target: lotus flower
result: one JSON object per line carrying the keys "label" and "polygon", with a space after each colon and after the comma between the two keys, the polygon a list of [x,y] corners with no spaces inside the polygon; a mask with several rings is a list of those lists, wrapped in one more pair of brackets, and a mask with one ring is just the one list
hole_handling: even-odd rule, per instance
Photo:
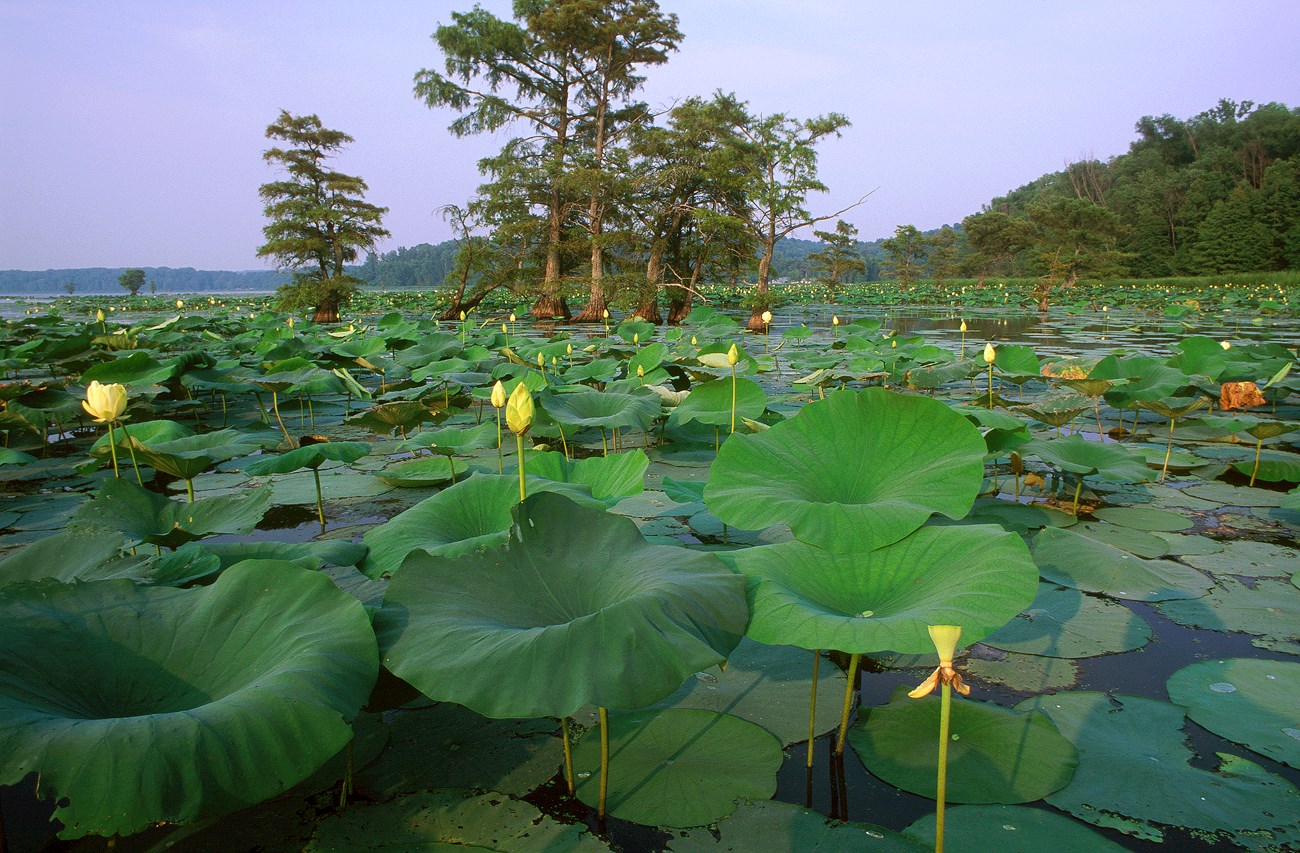
{"label": "lotus flower", "polygon": [[116,422],[125,411],[127,400],[126,388],[121,384],[115,383],[104,385],[92,379],[86,391],[86,398],[82,403],[83,408],[98,423]]}

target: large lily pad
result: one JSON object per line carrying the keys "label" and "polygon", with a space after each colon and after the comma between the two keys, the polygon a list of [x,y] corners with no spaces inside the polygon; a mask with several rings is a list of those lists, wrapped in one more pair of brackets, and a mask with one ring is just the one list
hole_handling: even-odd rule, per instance
{"label": "large lily pad", "polygon": [[1249,586],[1226,577],[1202,599],[1160,602],[1157,607],[1165,616],[1185,626],[1266,636],[1278,639],[1295,639],[1300,622],[1300,591],[1291,583],[1261,579]]}
{"label": "large lily pad", "polygon": [[1068,692],[1022,701],[1017,709],[1044,711],[1079,751],[1079,766],[1070,785],[1046,797],[1049,803],[1087,821],[1151,841],[1163,840],[1163,826],[1180,826],[1245,843],[1245,834],[1272,836],[1279,849],[1299,839],[1294,822],[1300,796],[1290,783],[1237,756],[1221,754],[1217,772],[1190,766],[1193,755],[1183,738],[1184,713],[1172,704],[1135,696],[1111,696],[1098,692]]}
{"label": "large lily pad", "polygon": [[1184,562],[1215,575],[1232,575],[1246,577],[1287,577],[1300,570],[1300,552],[1295,549],[1263,542],[1247,540],[1231,540],[1222,544],[1220,552],[1201,555],[1186,555],[1182,558]]}
{"label": "large lily pad", "polygon": [[[1036,853],[1049,850],[1074,851],[1078,853],[1122,853],[1125,849],[1084,825],[1063,815],[1043,809],[1022,806],[1021,805],[962,805],[945,811],[945,849],[957,853],[988,853],[995,850],[1004,853]],[[933,813],[916,821],[903,831],[906,836],[932,843],[935,836],[936,817]]]}
{"label": "large lily pad", "polygon": [[710,510],[728,524],[755,531],[779,523],[788,524],[798,539],[827,547],[863,550],[894,542],[911,532],[936,511],[957,520],[969,511],[983,479],[984,440],[968,420],[941,403],[922,397],[905,396],[875,388],[859,392],[840,391],[803,408],[794,416],[752,436],[733,435],[722,445],[704,493]]}
{"label": "large lily pad", "polygon": [[763,850],[811,853],[926,853],[930,847],[887,829],[870,824],[832,820],[815,811],[779,801],[742,803],[731,816],[711,827],[685,831],[670,841],[667,849],[673,853],[752,853]]}
{"label": "large lily pad", "polygon": [[1185,492],[1198,498],[1223,506],[1262,507],[1277,507],[1282,505],[1287,495],[1283,492],[1266,489],[1243,486],[1235,486],[1221,482],[1211,482],[1188,487]]}
{"label": "large lily pad", "polygon": [[1176,672],[1167,680],[1167,687],[1171,701],[1184,708],[1191,719],[1213,732],[1291,767],[1300,767],[1300,720],[1296,712],[1296,698],[1300,693],[1300,663],[1244,658],[1195,663]]}
{"label": "large lily pad", "polygon": [[1150,627],[1140,616],[1121,604],[1086,595],[1077,589],[1057,587],[1051,584],[1041,584],[1038,594],[1027,609],[982,641],[987,645],[1009,651],[1060,658],[1084,658],[1133,650],[1144,646],[1153,636]]}
{"label": "large lily pad", "polygon": [[646,430],[662,410],[657,395],[649,391],[634,393],[586,390],[580,392],[550,395],[543,399],[542,406],[557,422],[569,427],[610,429],[627,428]]}
{"label": "large lily pad", "polygon": [[1094,516],[1104,521],[1138,530],[1147,531],[1176,532],[1193,528],[1193,522],[1181,515],[1164,510],[1142,507],[1104,507],[1093,512]]}
{"label": "large lily pad", "polygon": [[270,474],[287,474],[304,468],[317,469],[326,461],[353,462],[370,452],[371,446],[368,442],[350,441],[342,442],[322,442],[299,447],[281,454],[261,458],[249,465],[245,470],[250,476],[264,476]]}
{"label": "large lily pad", "polygon": [[[786,745],[807,740],[809,727],[808,712],[812,685],[813,657],[808,651],[788,646],[770,646],[745,638],[726,661],[725,671],[716,667],[697,673],[672,695],[653,706],[659,708],[696,708],[726,713],[760,725],[776,736]],[[843,695],[846,676],[840,668],[824,662],[818,668],[815,734],[821,734],[834,728],[839,722],[839,704]]]}
{"label": "large lily pad", "polygon": [[364,610],[323,576],[275,561],[248,561],[228,569],[213,585],[186,590],[138,586],[129,581],[11,586],[0,592],[0,643],[7,650],[0,663],[0,784],[14,784],[31,772],[41,773],[43,793],[61,802],[53,816],[64,823],[63,838],[132,833],[158,821],[184,822],[233,810],[266,799],[307,777],[352,738],[349,722],[367,697],[378,670],[373,638]]}
{"label": "large lily pad", "polygon": [[255,489],[246,495],[234,495],[200,499],[192,502],[179,502],[143,488],[124,478],[107,480],[94,499],[80,506],[70,522],[74,526],[97,527],[120,531],[133,541],[173,548],[202,537],[219,533],[246,534],[252,531],[270,508],[271,490],[266,488]]}
{"label": "large lily pad", "polygon": [[[1075,747],[1059,734],[1045,715],[1014,710],[994,704],[957,698],[952,702],[948,750],[947,801],[958,803],[1015,803],[1035,801],[1067,785],[1078,762]],[[849,731],[849,742],[872,774],[901,789],[930,798],[936,797],[937,738],[941,701],[937,695],[912,700],[900,689],[889,704],[873,709]]]}
{"label": "large lily pad", "polygon": [[1069,530],[1047,528],[1034,538],[1033,554],[1043,578],[1061,585],[1127,600],[1150,601],[1200,598],[1214,585],[1209,579],[1195,569],[1167,560],[1146,560],[1115,547]]}
{"label": "large lily pad", "polygon": [[1085,439],[1077,433],[1063,438],[1047,439],[1035,439],[1020,448],[1022,455],[1033,455],[1064,471],[1083,476],[1095,475],[1106,481],[1122,483],[1138,483],[1156,479],[1156,473],[1147,467],[1145,457],[1116,444],[1103,444]]}
{"label": "large lily pad", "polygon": [[894,544],[862,553],[827,551],[799,541],[746,549],[731,555],[739,571],[754,579],[749,591],[753,615],[749,635],[760,642],[861,653],[889,650],[905,653],[923,653],[933,648],[926,626],[937,624],[960,625],[965,643],[981,640],[1029,604],[1036,590],[1037,573],[1020,538],[990,525],[927,527]]}
{"label": "large lily pad", "polygon": [[[122,577],[109,562],[120,556],[125,543],[121,535],[83,529],[63,532],[37,540],[0,561],[0,587],[13,583],[45,579],[51,579],[69,582],[73,580],[97,580]],[[139,580],[138,573],[132,571],[128,576]]]}
{"label": "large lily pad", "polygon": [[[609,714],[609,768],[607,812],[614,817],[649,825],[688,827],[711,823],[734,811],[737,799],[768,800],[776,791],[776,775],[783,761],[780,742],[763,728],[732,716],[703,710],[671,709]],[[574,752],[575,771],[592,771],[577,785],[577,797],[592,806],[599,800],[600,774],[599,731],[592,730],[581,740]]]}
{"label": "large lily pad", "polygon": [[[741,639],[748,616],[742,578],[729,572],[715,556],[647,543],[630,519],[579,506],[561,495],[541,493],[516,507],[510,542],[503,548],[450,558],[416,555],[408,558],[392,582],[375,626],[387,667],[432,698],[456,701],[490,717],[567,716],[586,703],[615,708],[642,708],[671,694],[687,677],[724,659]],[[501,684],[517,684],[519,689],[501,690]]]}
{"label": "large lily pad", "polygon": [[[733,387],[731,377],[706,382],[694,387],[687,396],[675,409],[669,421],[674,425],[688,423],[692,421],[718,427],[729,427],[732,422],[732,403]],[[735,423],[739,425],[746,419],[755,420],[763,414],[767,404],[767,395],[759,385],[751,380],[739,378],[735,380]]]}

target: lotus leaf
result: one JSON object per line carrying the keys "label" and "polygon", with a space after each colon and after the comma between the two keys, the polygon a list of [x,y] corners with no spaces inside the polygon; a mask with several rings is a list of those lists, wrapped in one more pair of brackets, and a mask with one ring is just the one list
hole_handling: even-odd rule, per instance
{"label": "lotus leaf", "polygon": [[[170,420],[152,420],[129,424],[125,436],[121,430],[115,431],[114,437],[119,447],[126,447],[128,439],[134,442],[134,446],[137,450],[150,443],[157,444],[193,435],[192,431],[184,425]],[[96,440],[89,450],[90,455],[97,458],[106,459],[110,456],[109,436],[106,432]]]}
{"label": "lotus leaf", "polygon": [[1158,536],[1135,529],[1108,522],[1088,522],[1084,521],[1071,527],[1072,531],[1144,558],[1150,559],[1165,556],[1169,549],[1167,541]]}
{"label": "lotus leaf", "polygon": [[1214,575],[1232,575],[1244,577],[1287,577],[1300,570],[1300,553],[1295,549],[1269,543],[1238,539],[1224,542],[1216,553],[1187,555],[1182,561]]}
{"label": "lotus leaf", "polygon": [[[671,423],[675,425],[696,422],[717,427],[729,427],[732,415],[732,381],[730,377],[708,381],[694,387],[671,415]],[[767,404],[767,395],[758,384],[746,379],[737,379],[735,383],[737,424],[743,419],[758,419],[763,413]]]}
{"label": "lotus leaf", "polygon": [[363,567],[368,577],[377,578],[394,575],[408,555],[417,549],[436,556],[453,557],[475,550],[504,544],[508,538],[512,507],[518,503],[518,485],[516,477],[478,474],[460,482],[417,504],[381,525],[366,532],[362,542],[370,548]]}
{"label": "lotus leaf", "polygon": [[[993,804],[989,805],[965,805],[946,810],[945,821],[947,842],[944,848],[955,853],[987,853],[994,850],[1009,853],[1036,853],[1048,850],[1077,851],[1081,853],[1122,853],[1126,849],[1080,823],[1065,816],[1042,809],[1022,806]],[[903,831],[906,836],[930,842],[934,840],[936,818],[932,813],[916,821]]]}
{"label": "lotus leaf", "polygon": [[749,592],[753,614],[749,636],[761,642],[856,653],[891,650],[912,655],[934,651],[926,625],[961,625],[964,644],[979,641],[1029,605],[1037,589],[1037,573],[1020,538],[991,525],[926,527],[896,543],[866,552],[829,551],[798,541],[742,550],[730,556],[740,572],[753,579]]}
{"label": "lotus leaf", "polygon": [[1193,522],[1178,514],[1163,510],[1141,507],[1106,507],[1094,511],[1093,515],[1106,522],[1144,531],[1176,532],[1191,529]]}
{"label": "lotus leaf", "polygon": [[1036,504],[1026,504],[991,498],[981,498],[976,500],[967,519],[974,523],[996,523],[1011,532],[1022,534],[1045,527],[1065,527],[1075,524],[1077,520],[1075,516],[1052,507]]}
{"label": "lotus leaf", "polygon": [[569,427],[600,429],[617,429],[628,428],[646,430],[662,410],[657,396],[648,391],[633,393],[603,392],[591,390],[584,390],[575,393],[553,394],[542,397],[542,407],[558,422]]}
{"label": "lotus leaf", "polygon": [[404,451],[422,449],[438,455],[454,455],[479,448],[495,448],[497,444],[497,425],[493,420],[474,427],[465,427],[453,426],[442,429],[423,432],[399,444],[399,448]]}
{"label": "lotus leaf", "polygon": [[1212,482],[1191,486],[1184,490],[1186,494],[1223,506],[1260,507],[1277,507],[1283,505],[1286,497],[1285,493],[1272,490],[1245,486],[1235,486],[1221,482]]}
{"label": "lotus leaf", "polygon": [[131,540],[173,548],[211,534],[247,534],[255,528],[270,507],[271,489],[255,489],[245,495],[220,496],[182,503],[145,489],[124,478],[107,480],[94,499],[80,506],[69,523],[74,526],[99,527],[122,532]]}
{"label": "lotus leaf", "polygon": [[[952,701],[946,801],[960,803],[1018,803],[1035,801],[1068,785],[1078,763],[1077,751],[1044,714],[1010,709],[991,703],[959,699]],[[901,687],[887,705],[874,708],[849,731],[849,743],[872,774],[903,790],[933,799],[936,795],[936,770],[938,750],[935,734],[939,729],[940,698],[934,695],[912,700]]]}
{"label": "lotus leaf", "polygon": [[750,801],[741,804],[731,816],[712,827],[687,831],[670,841],[667,849],[673,853],[753,853],[760,850],[798,851],[802,853],[925,853],[933,848],[881,827],[865,823],[830,821],[823,814],[787,803],[775,801],[755,802]]}
{"label": "lotus leaf", "polygon": [[263,476],[271,474],[285,474],[305,468],[316,469],[327,461],[351,463],[368,454],[371,446],[367,442],[351,441],[342,442],[322,442],[299,447],[286,452],[261,458],[245,467],[245,472],[251,476]]}
{"label": "lotus leaf", "polygon": [[[644,489],[644,479],[649,461],[644,451],[638,448],[629,452],[574,460],[567,460],[563,454],[554,451],[534,454],[528,457],[525,469],[529,479],[529,491],[538,488],[554,491],[562,491],[549,484],[534,484],[533,478],[589,488],[592,498],[605,503],[615,503],[622,498],[638,494]],[[579,496],[562,489],[577,501]]]}
{"label": "lotus leaf", "polygon": [[182,480],[190,480],[218,462],[247,454],[258,446],[260,440],[231,429],[224,429],[214,432],[162,441],[151,444],[138,444],[136,451],[141,462]]}
{"label": "lotus leaf", "polygon": [[1300,622],[1300,591],[1291,583],[1262,579],[1249,586],[1231,579],[1223,579],[1203,599],[1162,601],[1157,607],[1163,615],[1182,625],[1213,630],[1245,633],[1287,640],[1295,640]]}
{"label": "lotus leaf", "polygon": [[[32,580],[51,579],[63,581],[100,579],[122,577],[110,563],[121,554],[125,544],[121,534],[106,534],[101,531],[72,530],[47,536],[0,560],[0,586]],[[139,573],[133,571],[126,576],[139,579]]]}
{"label": "lotus leaf", "polygon": [[378,479],[389,486],[407,488],[422,488],[439,485],[446,482],[460,480],[469,469],[466,462],[448,456],[444,458],[421,458],[392,465],[384,469],[377,474]]}
{"label": "lotus leaf", "polygon": [[378,670],[374,642],[363,608],[320,575],[287,563],[251,560],[228,569],[213,585],[186,590],[139,586],[124,580],[65,585],[47,583],[6,587],[0,594],[0,642],[7,651],[0,663],[0,784],[14,784],[33,771],[41,773],[43,793],[59,802],[53,816],[64,824],[62,838],[133,833],[157,822],[185,822],[238,809],[277,794],[305,778],[343,747],[352,736],[349,723],[368,695]]}
{"label": "lotus leaf", "polygon": [[748,618],[743,579],[727,571],[717,557],[647,543],[631,520],[580,506],[560,495],[541,493],[516,506],[510,541],[504,548],[468,554],[452,559],[417,554],[407,559],[393,581],[375,626],[388,668],[432,698],[456,701],[490,717],[568,716],[587,703],[614,708],[642,708],[674,692],[688,676],[724,659],[741,639]]}
{"label": "lotus leaf", "polygon": [[174,375],[176,367],[159,362],[147,353],[142,351],[136,351],[118,359],[94,365],[86,370],[81,377],[83,382],[99,381],[103,384],[144,385],[164,383]]}
{"label": "lotus leaf", "polygon": [[[780,742],[763,728],[732,716],[703,710],[671,709],[614,713],[609,716],[610,764],[607,807],[610,816],[643,824],[682,827],[711,823],[735,811],[737,799],[767,800],[774,794],[783,757]],[[574,768],[598,768],[600,764],[599,738],[592,734],[582,739],[574,752]],[[576,793],[583,802],[593,806],[599,798],[600,773],[594,772],[579,782]]]}
{"label": "lotus leaf", "polygon": [[1270,833],[1279,849],[1300,839],[1293,821],[1300,798],[1292,784],[1241,758],[1220,753],[1221,766],[1216,772],[1191,766],[1192,753],[1183,738],[1183,711],[1171,704],[1141,697],[1090,692],[1067,692],[1025,700],[1017,709],[1044,711],[1061,733],[1078,747],[1079,765],[1071,784],[1047,797],[1049,803],[1091,823],[1151,841],[1163,840],[1162,825],[1179,826],[1247,841],[1247,834]]}
{"label": "lotus leaf", "polygon": [[1156,478],[1156,474],[1147,467],[1145,457],[1115,444],[1103,444],[1085,439],[1078,434],[1056,439],[1036,439],[1024,445],[1021,452],[1024,456],[1033,455],[1062,470],[1082,476],[1096,475],[1109,482],[1128,483],[1147,482]]}
{"label": "lotus leaf", "polygon": [[1040,584],[1038,595],[1027,609],[983,641],[987,645],[1009,651],[1060,658],[1084,658],[1133,650],[1145,646],[1152,636],[1151,628],[1141,617],[1123,605],[1087,595],[1076,589],[1058,587],[1051,584]]}
{"label": "lotus leaf", "polygon": [[1033,555],[1043,578],[1061,585],[1122,599],[1142,601],[1158,601],[1174,599],[1194,599],[1203,596],[1214,584],[1199,571],[1168,560],[1147,560],[1105,543],[1066,529],[1047,528],[1036,535],[1033,544]]}
{"label": "lotus leaf", "polygon": [[899,540],[922,524],[935,511],[958,520],[969,511],[983,478],[984,441],[973,424],[943,404],[927,398],[904,396],[874,388],[860,392],[840,391],[802,408],[796,415],[757,435],[733,435],[722,445],[704,493],[710,510],[728,524],[755,531],[779,522],[788,524],[797,538],[829,548],[865,550]]}
{"label": "lotus leaf", "polygon": [[987,684],[1000,685],[1018,693],[1035,694],[1069,689],[1077,685],[1080,675],[1079,667],[1071,659],[1043,657],[1038,655],[1009,652],[995,652],[989,657],[968,657],[965,666],[966,675]]}
{"label": "lotus leaf", "polygon": [[1176,672],[1168,679],[1167,686],[1171,701],[1185,708],[1188,716],[1206,729],[1291,767],[1300,767],[1300,722],[1295,714],[1296,697],[1300,687],[1300,663],[1243,658],[1195,663]]}

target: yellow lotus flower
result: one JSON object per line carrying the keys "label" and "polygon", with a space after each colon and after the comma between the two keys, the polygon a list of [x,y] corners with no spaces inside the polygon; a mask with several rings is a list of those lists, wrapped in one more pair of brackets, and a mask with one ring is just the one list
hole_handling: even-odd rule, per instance
{"label": "yellow lotus flower", "polygon": [[1220,345],[1222,349],[1226,350],[1230,349],[1231,345],[1229,341],[1225,340],[1220,342]]}
{"label": "yellow lotus flower", "polygon": [[991,343],[986,343],[983,353],[983,359],[987,364],[991,364],[995,361],[996,355],[996,351],[994,347]]}
{"label": "yellow lotus flower", "polygon": [[498,380],[493,387],[490,396],[490,402],[493,407],[499,409],[503,408],[506,403],[506,397],[503,384]]}
{"label": "yellow lotus flower", "polygon": [[946,683],[962,695],[969,695],[970,687],[962,683],[961,676],[953,669],[952,660],[962,630],[960,626],[943,626],[928,626],[928,632],[935,645],[940,661],[939,665],[924,682],[907,695],[911,698],[921,698],[931,693],[941,684]]}
{"label": "yellow lotus flower", "polygon": [[691,339],[691,345],[693,346],[698,345],[697,337],[693,335]]}
{"label": "yellow lotus flower", "polygon": [[764,311],[761,316],[762,321],[766,326],[772,322],[773,316],[770,311]]}
{"label": "yellow lotus flower", "polygon": [[102,323],[105,319],[105,314],[102,308],[97,310],[96,315],[96,320]]}
{"label": "yellow lotus flower", "polygon": [[840,325],[840,320],[837,315],[833,315],[832,320],[832,326],[836,326]]}
{"label": "yellow lotus flower", "polygon": [[295,324],[295,320],[292,316],[287,319],[287,324],[288,328],[293,329]]}
{"label": "yellow lotus flower", "polygon": [[602,309],[602,319],[608,320],[610,317],[609,311],[606,309]]}
{"label": "yellow lotus flower", "polygon": [[509,322],[514,324],[517,320],[516,314],[513,311],[509,316]]}
{"label": "yellow lotus flower", "polygon": [[538,366],[544,368],[545,362],[545,358],[543,353],[538,352],[536,358]]}
{"label": "yellow lotus flower", "polygon": [[965,334],[968,330],[967,322],[963,319],[961,322],[959,329],[961,333]]}
{"label": "yellow lotus flower", "polygon": [[177,309],[183,309],[184,305],[184,304],[183,300],[178,299],[175,304]]}
{"label": "yellow lotus flower", "polygon": [[501,327],[503,333],[508,335],[508,329],[507,324],[503,323],[502,322]]}
{"label": "yellow lotus flower", "polygon": [[528,432],[533,421],[535,410],[534,402],[531,394],[523,382],[520,382],[511,394],[506,405],[506,418],[509,429],[515,433],[521,436]]}
{"label": "yellow lotus flower", "polygon": [[82,403],[83,408],[97,423],[114,422],[124,413],[127,402],[127,393],[124,385],[116,383],[105,385],[93,380],[86,389],[86,398]]}

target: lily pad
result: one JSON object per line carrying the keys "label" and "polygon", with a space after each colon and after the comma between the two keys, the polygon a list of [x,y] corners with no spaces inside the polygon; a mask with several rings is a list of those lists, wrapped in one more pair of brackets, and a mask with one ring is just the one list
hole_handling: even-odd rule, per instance
{"label": "lily pad", "polygon": [[1186,493],[1222,506],[1259,507],[1280,507],[1287,495],[1283,492],[1244,486],[1235,486],[1221,482],[1212,482],[1191,486],[1184,490]]}
{"label": "lily pad", "polygon": [[[1035,853],[1048,850],[1077,851],[1081,853],[1121,853],[1126,849],[1076,821],[1055,812],[1023,806],[995,805],[964,805],[945,810],[945,849],[957,853],[987,853],[994,850],[1004,853]],[[919,819],[904,830],[906,836],[932,843],[935,836],[936,816],[932,814]]]}
{"label": "lily pad", "polygon": [[196,539],[215,534],[246,534],[252,531],[270,508],[271,492],[268,488],[255,489],[248,494],[205,498],[186,503],[172,500],[163,495],[147,490],[124,478],[107,480],[94,499],[80,506],[70,521],[71,526],[96,527],[123,532],[131,541],[174,548]]}
{"label": "lily pad", "polygon": [[[670,417],[670,423],[674,425],[688,423],[693,421],[712,426],[729,427],[732,421],[732,380],[728,377],[706,382],[696,386],[676,408]],[[767,395],[759,385],[751,380],[738,378],[735,383],[736,406],[735,421],[738,425],[745,419],[756,420],[763,414],[767,404]]]}
{"label": "lily pad", "polygon": [[753,615],[748,635],[761,642],[861,653],[891,650],[903,653],[924,653],[934,649],[926,625],[962,625],[964,642],[978,642],[1029,604],[1037,588],[1036,572],[1020,538],[991,525],[924,527],[902,541],[863,553],[828,551],[797,541],[742,550],[730,556],[739,571],[753,579],[749,593]]}
{"label": "lily pad", "polygon": [[1122,599],[1144,601],[1200,598],[1214,585],[1210,580],[1194,569],[1169,560],[1146,560],[1115,547],[1068,530],[1048,528],[1038,534],[1033,541],[1033,556],[1044,579],[1061,585]]}
{"label": "lily pad", "polygon": [[[957,698],[952,702],[946,800],[956,803],[1017,803],[1038,800],[1069,783],[1078,761],[1075,747],[1059,733],[1044,714],[1019,711],[988,703]],[[874,775],[903,790],[933,799],[936,795],[937,738],[941,701],[937,695],[911,700],[901,688],[889,704],[873,709],[849,731],[849,741],[865,766]]]}
{"label": "lily pad", "polygon": [[1168,545],[1167,556],[1174,557],[1215,554],[1223,550],[1223,543],[1200,535],[1157,532],[1155,534],[1166,541]]}
{"label": "lily pad", "polygon": [[752,436],[731,435],[720,449],[705,490],[706,505],[724,522],[744,529],[759,530],[779,522],[788,524],[798,539],[825,547],[867,549],[898,541],[936,512],[957,520],[968,513],[983,479],[984,440],[975,426],[940,402],[871,388],[861,392],[840,391],[802,408],[796,415]]}
{"label": "lily pad", "polygon": [[1182,558],[1184,562],[1215,575],[1232,575],[1246,577],[1287,577],[1300,570],[1300,552],[1295,549],[1252,540],[1234,540],[1223,543],[1221,552],[1207,555],[1187,555]]}
{"label": "lily pad", "polygon": [[7,587],[0,595],[0,642],[6,650],[0,670],[0,784],[14,784],[31,772],[40,772],[43,792],[60,803],[53,816],[64,824],[62,838],[133,833],[159,821],[185,822],[238,809],[277,794],[309,776],[353,737],[349,723],[367,697],[378,671],[373,637],[364,610],[323,576],[283,562],[249,561],[228,569],[210,586],[187,589],[138,586],[126,580],[65,585],[41,584]]}
{"label": "lily pad", "polygon": [[[807,740],[809,699],[812,686],[813,657],[809,651],[788,646],[771,646],[745,638],[728,657],[725,672],[716,666],[697,673],[672,695],[652,707],[659,708],[696,708],[726,713],[762,726],[780,739],[784,746]],[[846,677],[840,668],[823,661],[818,668],[816,734],[825,733],[837,726]]]}
{"label": "lily pad", "polygon": [[1079,766],[1070,785],[1046,797],[1049,803],[1091,823],[1151,841],[1163,840],[1163,826],[1180,826],[1228,840],[1246,841],[1244,834],[1270,834],[1279,848],[1298,838],[1293,820],[1300,798],[1292,784],[1239,757],[1220,754],[1221,767],[1213,771],[1190,766],[1193,754],[1183,739],[1184,712],[1170,703],[1134,696],[1111,696],[1098,692],[1072,692],[1032,698],[1017,705],[1020,710],[1040,710],[1049,715],[1061,733],[1078,747]]}
{"label": "lily pad", "polygon": [[[101,531],[73,530],[45,537],[0,560],[0,587],[13,583],[46,579],[68,582],[75,580],[98,580],[123,577],[109,562],[120,556],[124,547],[124,538],[119,534],[107,534]],[[126,576],[140,580],[138,572],[133,570]]]}
{"label": "lily pad", "polygon": [[968,675],[986,683],[997,684],[1019,693],[1034,694],[1069,689],[1076,685],[1080,675],[1079,668],[1072,660],[1009,652],[999,652],[989,649],[985,654],[997,654],[997,657],[976,657],[972,654],[966,659],[965,668]]}
{"label": "lily pad", "polygon": [[1191,627],[1259,635],[1281,640],[1295,640],[1300,622],[1300,590],[1291,583],[1261,579],[1249,586],[1231,579],[1223,579],[1203,599],[1161,602],[1157,606],[1163,615],[1180,624]]}
{"label": "lily pad", "polygon": [[1184,708],[1190,718],[1210,731],[1291,767],[1300,767],[1300,720],[1296,713],[1296,697],[1300,690],[1300,663],[1241,658],[1196,663],[1177,671],[1168,679],[1167,686],[1171,701]]}
{"label": "lily pad", "polygon": [[[742,578],[729,572],[716,556],[647,543],[630,519],[580,506],[559,495],[541,493],[517,506],[510,540],[506,547],[449,558],[420,555],[409,557],[391,583],[384,608],[375,619],[385,666],[432,698],[458,702],[490,717],[568,716],[587,703],[614,708],[642,708],[671,694],[687,677],[724,659],[739,641],[748,618]],[[501,690],[501,684],[537,685],[533,689]]]}
{"label": "lily pad", "polygon": [[976,500],[967,519],[974,523],[988,523],[997,524],[1009,531],[1023,535],[1044,527],[1065,527],[1075,524],[1077,520],[1075,516],[1057,509],[1037,504],[1025,504],[997,499],[981,498]]}
{"label": "lily pad", "polygon": [[1138,530],[1153,532],[1177,532],[1193,528],[1193,522],[1178,514],[1163,510],[1141,507],[1105,507],[1096,510],[1092,515],[1106,522]]}
{"label": "lily pad", "polygon": [[1124,483],[1138,483],[1156,479],[1156,473],[1147,467],[1145,457],[1116,444],[1103,444],[1085,439],[1076,434],[1064,438],[1044,439],[1035,439],[1023,446],[1020,452],[1026,456],[1033,455],[1062,470],[1082,476],[1095,475],[1106,481]]}
{"label": "lily pad", "polygon": [[[779,741],[763,728],[730,715],[690,708],[614,713],[609,714],[609,768],[607,814],[641,824],[677,827],[697,826],[713,822],[734,812],[737,799],[768,800],[776,791],[776,775],[784,759]],[[583,802],[594,806],[599,798],[600,732],[590,730],[573,751],[575,771],[590,771],[590,775],[580,779],[576,793]]]}
{"label": "lily pad", "polygon": [[1151,559],[1165,556],[1168,552],[1168,542],[1162,538],[1146,532],[1128,527],[1102,521],[1100,522],[1081,522],[1071,528],[1073,532],[1114,547],[1143,558]]}
{"label": "lily pad", "polygon": [[392,465],[378,473],[378,479],[390,487],[415,488],[425,488],[463,479],[469,469],[467,462],[449,457],[440,457],[436,456],[412,460]]}
{"label": "lily pad", "polygon": [[788,803],[776,801],[742,803],[731,816],[718,822],[716,826],[684,831],[670,841],[667,848],[672,853],[752,853],[763,850],[813,853],[926,853],[930,847],[890,830],[872,824],[831,820],[820,813]]}
{"label": "lily pad", "polygon": [[1051,584],[1040,584],[1038,595],[1024,612],[983,640],[985,645],[1009,651],[1059,658],[1085,658],[1128,651],[1143,647],[1152,637],[1150,626],[1137,614],[1121,604],[1086,595],[1077,589],[1057,587]]}
{"label": "lily pad", "polygon": [[[372,475],[341,469],[337,473],[333,472],[320,475],[321,489],[325,502],[347,498],[372,497],[392,491],[393,486]],[[292,505],[315,504],[317,497],[312,474],[301,472],[293,474],[277,476],[271,481],[272,500],[278,505]],[[445,468],[445,460],[434,460],[443,463]]]}

